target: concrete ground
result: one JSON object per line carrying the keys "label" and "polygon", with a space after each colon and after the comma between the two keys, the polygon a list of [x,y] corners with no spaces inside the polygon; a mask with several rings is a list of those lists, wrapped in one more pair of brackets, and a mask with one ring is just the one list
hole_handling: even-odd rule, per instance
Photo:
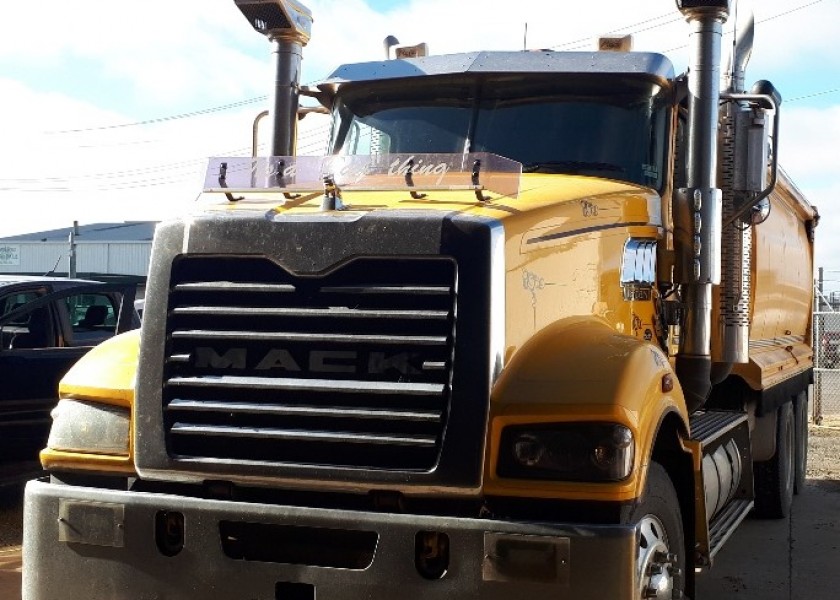
{"label": "concrete ground", "polygon": [[809,479],[805,491],[796,497],[790,518],[779,520],[746,519],[716,557],[712,568],[698,577],[696,598],[702,600],[832,600],[840,597],[840,480]]}
{"label": "concrete ground", "polygon": [[20,598],[21,576],[22,566],[20,546],[12,546],[6,548],[0,549],[0,599],[5,600],[16,600]]}
{"label": "concrete ground", "polygon": [[[832,600],[840,597],[840,428],[812,428],[807,485],[801,494],[796,496],[791,516],[781,520],[746,519],[716,557],[712,569],[698,577],[697,600]],[[21,511],[17,502],[3,509],[0,521],[0,600],[20,600],[20,581],[22,568],[19,526]]]}

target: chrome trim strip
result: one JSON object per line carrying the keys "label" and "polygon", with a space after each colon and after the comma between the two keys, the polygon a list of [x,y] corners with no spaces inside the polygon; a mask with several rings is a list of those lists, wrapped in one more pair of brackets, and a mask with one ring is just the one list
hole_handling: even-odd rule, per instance
{"label": "chrome trim strip", "polygon": [[614,223],[577,229],[569,231],[543,235],[529,239],[526,243],[531,244],[561,239],[578,235],[595,232],[629,227],[652,226],[657,226],[648,222],[643,222],[626,222]]}
{"label": "chrome trim strip", "polygon": [[195,315],[206,316],[206,315],[267,316],[320,317],[393,319],[410,320],[428,319],[435,320],[444,320],[448,318],[448,312],[442,311],[418,310],[414,311],[381,309],[377,310],[356,309],[344,307],[312,308],[258,307],[219,306],[192,306],[175,308],[171,314]]}
{"label": "chrome trim strip", "polygon": [[234,340],[244,339],[249,340],[294,342],[295,341],[309,341],[315,338],[323,342],[346,343],[408,344],[423,346],[435,345],[446,346],[447,338],[443,336],[410,336],[388,335],[347,334],[275,332],[231,331],[197,330],[176,330],[171,333],[173,338],[189,339]]}
{"label": "chrome trim strip", "polygon": [[490,255],[491,263],[490,304],[490,363],[491,385],[495,382],[504,367],[506,328],[505,241],[506,241],[504,227],[501,222],[496,222],[491,227]]}
{"label": "chrome trim strip", "polygon": [[286,389],[305,391],[323,391],[351,393],[412,394],[439,395],[444,392],[445,384],[436,384],[373,382],[357,380],[332,380],[318,379],[266,378],[231,376],[214,377],[209,378],[193,377],[174,377],[167,380],[167,385],[221,388]]}
{"label": "chrome trim strip", "polygon": [[344,407],[297,406],[227,401],[203,401],[175,399],[169,403],[167,410],[202,412],[224,411],[235,414],[261,414],[287,416],[343,418],[382,419],[425,422],[440,422],[442,415],[440,411],[406,411],[375,409],[359,409]]}
{"label": "chrome trim strip", "polygon": [[231,437],[236,439],[251,438],[258,439],[290,441],[308,441],[367,444],[411,446],[422,447],[434,447],[436,443],[436,437],[414,435],[396,436],[388,435],[346,432],[307,431],[301,430],[223,426],[201,425],[187,425],[175,422],[170,431],[172,435],[191,435],[225,437]]}

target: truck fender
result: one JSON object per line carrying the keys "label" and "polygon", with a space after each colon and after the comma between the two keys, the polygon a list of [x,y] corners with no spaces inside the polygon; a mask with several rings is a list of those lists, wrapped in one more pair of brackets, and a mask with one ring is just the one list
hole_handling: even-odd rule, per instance
{"label": "truck fender", "polygon": [[140,329],[135,329],[109,339],[94,347],[72,366],[59,383],[59,393],[61,397],[72,396],[79,399],[87,399],[120,406],[131,407],[133,403],[140,343]]}
{"label": "truck fender", "polygon": [[[491,421],[486,485],[497,493],[520,495],[527,493],[542,497],[628,501],[638,498],[644,488],[646,472],[661,424],[669,413],[673,413],[683,432],[688,432],[688,419],[680,385],[665,354],[655,345],[615,331],[607,322],[594,317],[575,317],[559,321],[537,333],[510,357],[491,394]],[[502,480],[495,475],[502,429],[509,425],[577,422],[613,422],[627,426],[633,432],[636,448],[632,473],[626,480],[614,483],[587,484],[564,482],[542,482],[538,485]]]}
{"label": "truck fender", "polygon": [[43,468],[49,471],[56,470],[131,475],[135,474],[133,463],[133,436],[134,424],[133,405],[140,341],[140,330],[133,330],[109,339],[96,346],[75,363],[59,383],[59,396],[63,399],[70,398],[126,408],[130,411],[128,436],[129,442],[128,455],[89,454],[83,452],[55,450],[48,447],[41,450],[40,457]]}

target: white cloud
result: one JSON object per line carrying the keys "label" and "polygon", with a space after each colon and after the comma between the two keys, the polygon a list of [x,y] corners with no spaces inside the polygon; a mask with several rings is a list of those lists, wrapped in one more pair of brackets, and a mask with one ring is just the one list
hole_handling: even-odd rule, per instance
{"label": "white cloud", "polygon": [[823,109],[798,107],[794,104],[783,105],[781,115],[780,148],[780,158],[785,167],[799,180],[812,180],[815,184],[829,180],[836,181],[840,167],[837,151],[837,145],[840,138],[840,104]]}
{"label": "white cloud", "polygon": [[837,231],[840,226],[840,206],[838,202],[840,195],[840,181],[823,188],[816,189],[802,188],[807,197],[818,207],[821,219],[815,233],[815,268],[822,267],[833,274],[827,278],[825,286],[825,291],[840,291],[840,236]]}
{"label": "white cloud", "polygon": [[40,0],[35,13],[29,3],[5,3],[0,28],[0,58],[22,65],[71,70],[81,65],[86,69],[112,79],[113,86],[127,86],[146,101],[155,104],[173,103],[180,99],[196,100],[201,98],[207,106],[226,96],[247,97],[264,88],[264,69],[258,52],[248,53],[261,42],[248,26],[231,0],[144,0],[139,2],[88,0]]}
{"label": "white cloud", "polygon": [[[24,208],[23,218],[0,221],[0,236],[66,225],[74,219],[82,221],[167,218],[192,203],[200,186],[205,157],[237,149],[246,154],[251,142],[251,120],[265,106],[256,103],[235,110],[144,126],[47,135],[43,132],[132,122],[184,112],[184,105],[200,109],[266,95],[271,82],[270,43],[251,29],[231,0],[146,0],[129,4],[122,0],[42,0],[38,3],[6,3],[0,23],[0,129],[4,142],[0,147],[0,201]],[[314,14],[313,39],[304,50],[303,83],[323,78],[342,62],[383,60],[382,38],[392,33],[405,45],[425,41],[436,54],[489,49],[520,50],[527,22],[529,48],[592,50],[598,34],[633,32],[636,50],[667,51],[679,72],[685,67],[688,28],[671,1],[630,3],[625,0],[595,0],[570,6],[553,0],[523,0],[513,3],[496,0],[414,0],[398,3],[382,15],[360,0],[303,0]],[[834,0],[753,0],[757,24],[755,48],[748,75],[751,79],[785,77],[797,83],[797,90],[781,89],[785,96],[830,90],[840,78],[840,55],[835,48],[833,25],[840,20],[840,4]],[[816,104],[807,100],[783,105],[782,164],[823,215],[817,251],[818,263],[840,270],[840,242],[831,234],[839,224],[836,144],[840,136],[840,96],[829,95]],[[93,82],[104,91],[99,97],[88,89],[49,91],[49,79],[27,85],[4,78],[4,65],[16,72],[24,68],[65,81],[85,69],[78,81]],[[317,120],[305,119],[300,144],[315,152],[320,144],[310,129]],[[114,104],[125,93],[132,101],[132,111]],[[834,107],[814,108],[833,101]]]}

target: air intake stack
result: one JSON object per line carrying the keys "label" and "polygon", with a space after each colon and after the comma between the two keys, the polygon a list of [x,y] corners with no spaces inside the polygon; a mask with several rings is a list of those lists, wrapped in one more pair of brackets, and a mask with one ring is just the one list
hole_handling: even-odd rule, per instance
{"label": "air intake stack", "polygon": [[272,139],[271,156],[289,156],[294,154],[297,130],[297,114],[299,103],[299,87],[302,49],[310,39],[312,22],[312,16],[309,9],[293,0],[235,0],[236,5],[255,30],[267,37],[272,44],[272,51],[274,56],[275,78],[271,101]]}
{"label": "air intake stack", "polygon": [[711,389],[712,373],[711,347],[713,286],[720,284],[721,255],[722,192],[717,186],[718,134],[720,91],[720,67],[722,28],[729,15],[731,0],[677,0],[677,5],[691,26],[691,35],[688,92],[688,135],[686,187],[678,191],[675,198],[675,242],[677,253],[676,278],[681,285],[686,309],[686,318],[682,330],[676,370],[684,390],[689,411],[693,412],[703,405]]}

